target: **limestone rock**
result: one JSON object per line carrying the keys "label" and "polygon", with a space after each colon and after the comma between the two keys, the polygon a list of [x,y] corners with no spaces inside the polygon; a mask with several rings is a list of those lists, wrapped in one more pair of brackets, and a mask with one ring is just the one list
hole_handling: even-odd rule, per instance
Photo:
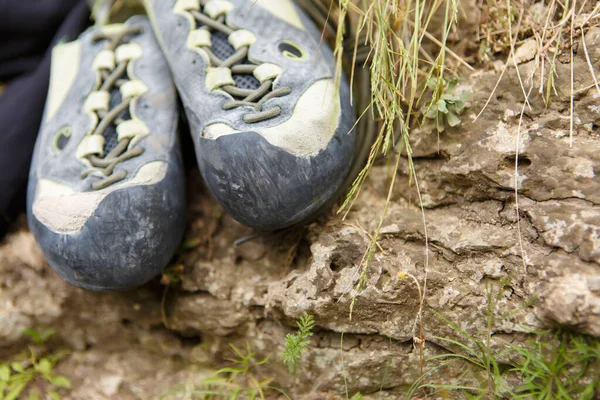
{"label": "limestone rock", "polygon": [[[522,104],[522,89],[513,67],[509,67],[484,113],[476,118],[496,83],[497,72],[481,72],[462,79],[460,89],[471,92],[470,107],[461,118],[463,123],[440,134],[426,123],[410,133],[419,191],[410,183],[407,163],[401,162],[388,212],[367,268],[363,260],[386,204],[390,168],[383,161],[374,167],[356,203],[344,221],[339,217],[323,218],[300,231],[273,235],[264,234],[237,247],[234,242],[253,233],[224,215],[193,175],[187,247],[176,262],[183,266],[180,284],[167,290],[156,282],[127,293],[88,293],[64,284],[47,266],[22,220],[0,246],[0,352],[8,357],[23,348],[22,329],[43,325],[57,330],[51,348],[69,348],[73,353],[59,364],[59,370],[74,381],[70,399],[154,399],[180,384],[192,387],[232,357],[231,343],[244,350],[247,344],[257,359],[270,356],[270,361],[256,368],[262,376],[273,377],[276,385],[305,399],[345,398],[346,390],[383,398],[400,399],[420,375],[418,341],[420,327],[419,308],[423,304],[424,358],[466,350],[443,339],[466,341],[457,330],[480,340],[489,339],[490,350],[502,361],[506,341],[516,345],[529,343],[531,331],[561,326],[600,338],[600,129],[600,96],[590,83],[588,64],[579,51],[574,62],[577,89],[572,133],[569,126],[570,65],[557,63],[557,97],[547,108],[540,96],[531,96],[532,110]],[[315,316],[315,333],[295,377],[290,375],[279,359],[286,335],[295,331],[295,320],[305,312]],[[460,380],[478,386],[486,377],[457,363],[443,371],[444,384]],[[585,36],[593,66],[600,67],[600,29],[591,29]],[[524,48],[520,74],[525,77],[534,66]],[[518,378],[507,376],[507,385],[518,385]],[[472,340],[464,343],[478,351]],[[425,209],[419,208],[419,193]]]}

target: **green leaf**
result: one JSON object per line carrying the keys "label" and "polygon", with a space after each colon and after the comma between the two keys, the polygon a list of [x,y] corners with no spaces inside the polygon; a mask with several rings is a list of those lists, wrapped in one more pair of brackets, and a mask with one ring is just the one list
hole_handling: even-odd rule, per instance
{"label": "green leaf", "polygon": [[8,382],[11,374],[10,369],[7,365],[0,365],[0,381],[3,382]]}
{"label": "green leaf", "polygon": [[428,109],[425,115],[426,118],[431,119],[435,119],[437,115],[437,108],[436,106],[432,106],[432,107]]}
{"label": "green leaf", "polygon": [[265,398],[261,383],[254,377],[253,376],[249,376],[248,379],[251,384],[256,388],[257,393],[260,398],[260,399],[264,400]]}
{"label": "green leaf", "polygon": [[452,94],[446,93],[441,96],[441,99],[449,102],[453,102],[459,99]]}
{"label": "green leaf", "polygon": [[242,368],[230,367],[226,367],[216,371],[215,374],[232,373],[238,373],[243,372],[243,370]]}
{"label": "green leaf", "polygon": [[18,385],[14,386],[3,400],[16,400],[19,396],[25,387],[25,383],[23,383]]}
{"label": "green leaf", "polygon": [[237,400],[241,390],[239,388],[235,388],[231,393],[230,400]]}
{"label": "green leaf", "polygon": [[53,391],[49,391],[48,394],[51,398],[53,400],[61,400],[61,398],[59,394],[57,392]]}
{"label": "green leaf", "polygon": [[296,323],[298,327],[298,336],[305,337],[312,336],[311,330],[315,324],[315,320],[312,315],[305,312]]}
{"label": "green leaf", "polygon": [[24,368],[22,364],[23,363],[17,362],[12,362],[11,365],[11,367],[14,371],[19,372],[24,372]]}
{"label": "green leaf", "polygon": [[432,90],[435,90],[437,86],[437,79],[433,78],[431,78],[427,80],[427,87]]}
{"label": "green leaf", "polygon": [[42,358],[38,364],[35,366],[36,370],[45,375],[47,375],[51,373],[53,366],[51,362],[47,359],[46,358]]}
{"label": "green leaf", "polygon": [[453,104],[452,111],[459,115],[463,112],[465,107],[465,103],[464,102],[459,100],[460,101],[457,101]]}
{"label": "green leaf", "polygon": [[29,328],[22,330],[22,334],[30,337],[34,343],[39,344],[41,344],[41,337],[40,333],[36,330]]}
{"label": "green leaf", "polygon": [[30,393],[29,398],[28,396],[28,400],[40,400],[39,394],[31,392],[33,393]]}
{"label": "green leaf", "polygon": [[475,365],[476,365],[482,369],[485,369],[485,364],[476,358],[471,358],[467,356],[460,354],[450,353],[446,353],[448,354],[443,354],[437,355],[427,358],[427,361],[431,361],[441,359],[448,359],[455,358],[464,360]]}
{"label": "green leaf", "polygon": [[267,355],[263,360],[257,361],[256,360],[256,365],[263,365],[270,359],[270,355]]}
{"label": "green leaf", "polygon": [[444,115],[446,115],[442,113],[438,113],[436,120],[436,125],[438,132],[442,133],[445,129],[444,124]]}
{"label": "green leaf", "polygon": [[351,400],[364,400],[364,399],[361,393],[359,392],[358,392],[352,396]]}
{"label": "green leaf", "polygon": [[198,247],[202,244],[203,240],[200,238],[189,238],[191,239],[187,239],[182,243],[182,247],[184,250],[188,250],[193,249]]}
{"label": "green leaf", "polygon": [[460,124],[461,122],[461,121],[453,112],[449,111],[447,115],[447,121],[449,125],[449,126],[454,127]]}
{"label": "green leaf", "polygon": [[41,333],[41,339],[44,344],[55,332],[53,329],[46,329],[48,330],[43,330]]}
{"label": "green leaf", "polygon": [[454,89],[457,85],[459,81],[458,77],[454,77],[449,81],[447,90],[450,92],[454,90]]}
{"label": "green leaf", "polygon": [[437,104],[437,108],[439,112],[444,113],[444,114],[448,112],[447,106],[446,105],[446,101],[442,99],[440,99]]}
{"label": "green leaf", "polygon": [[237,348],[234,344],[230,343],[229,346],[233,349],[234,353],[240,357],[240,358],[244,358],[244,355],[241,350]]}
{"label": "green leaf", "polygon": [[22,334],[29,336],[34,343],[38,345],[44,344],[55,332],[54,330],[50,329],[43,329],[39,330],[28,328],[22,331]]}
{"label": "green leaf", "polygon": [[57,375],[55,376],[54,376],[50,379],[49,380],[52,384],[58,387],[65,388],[71,388],[71,382],[69,379],[62,375]]}
{"label": "green leaf", "polygon": [[201,380],[200,383],[201,386],[213,387],[219,387],[224,385],[228,383],[228,380],[224,377],[216,376],[212,376]]}

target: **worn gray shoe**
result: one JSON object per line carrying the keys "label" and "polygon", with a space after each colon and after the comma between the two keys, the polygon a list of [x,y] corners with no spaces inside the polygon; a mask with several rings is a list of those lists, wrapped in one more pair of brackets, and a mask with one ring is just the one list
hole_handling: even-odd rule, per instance
{"label": "worn gray shoe", "polygon": [[199,167],[208,186],[217,199],[231,215],[244,224],[261,229],[278,229],[299,223],[311,217],[338,192],[352,165],[355,115],[350,103],[350,94],[347,82],[342,77],[339,90],[333,80],[335,64],[331,51],[324,42],[320,44],[320,32],[306,15],[290,0],[145,0],[146,9],[170,66],[186,112],[194,140]]}
{"label": "worn gray shoe", "polygon": [[73,42],[60,44],[53,49],[50,85],[42,126],[36,144],[28,188],[28,219],[30,228],[53,269],[69,283],[91,290],[123,289],[143,284],[158,274],[171,258],[181,239],[185,221],[184,175],[177,134],[178,114],[175,89],[166,63],[146,18],[136,16],[125,23],[89,29]]}

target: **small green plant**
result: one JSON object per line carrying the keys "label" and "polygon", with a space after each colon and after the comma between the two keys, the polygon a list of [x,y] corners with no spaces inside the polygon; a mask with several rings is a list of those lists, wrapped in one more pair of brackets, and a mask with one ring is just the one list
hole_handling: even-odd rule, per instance
{"label": "small green plant", "polygon": [[[406,398],[412,398],[413,393],[419,390],[435,391],[436,393],[453,391],[461,393],[470,399],[502,398],[509,394],[512,399],[560,400],[590,400],[598,398],[600,394],[600,381],[596,378],[600,370],[600,340],[583,335],[559,330],[555,332],[532,332],[536,340],[525,345],[515,345],[511,343],[505,343],[506,349],[497,355],[492,352],[489,341],[478,339],[470,335],[440,314],[435,314],[457,333],[463,341],[440,337],[432,337],[434,341],[458,348],[460,352],[437,355],[427,359],[428,363],[438,360],[444,360],[445,364],[433,365],[412,387]],[[486,371],[486,383],[477,387],[454,384],[441,384],[425,383],[425,379],[438,375],[440,368],[453,360],[466,362],[477,370]],[[515,390],[511,389],[505,378],[505,373],[514,372],[521,382]],[[496,359],[499,355],[502,359],[511,360],[509,364],[503,364]]]}
{"label": "small green plant", "polygon": [[[179,395],[185,392],[185,399],[212,400],[233,400],[238,399],[251,400],[260,399],[264,400],[268,394],[272,394],[276,392],[287,398],[289,397],[280,390],[270,385],[274,378],[269,378],[259,379],[255,374],[255,368],[266,363],[270,359],[268,357],[258,360],[249,343],[246,343],[246,348],[245,352],[232,344],[229,345],[236,357],[228,359],[233,365],[218,370],[208,378],[201,380],[197,386],[191,389],[183,387],[176,391]],[[160,399],[168,399],[174,392],[163,395]]]}
{"label": "small green plant", "polygon": [[216,374],[229,374],[229,381],[232,381],[240,375],[248,375],[254,367],[265,364],[270,357],[268,356],[260,360],[256,360],[255,355],[248,342],[246,342],[246,353],[239,349],[234,344],[229,344],[237,358],[229,358],[228,361],[232,362],[235,366],[221,369]]}
{"label": "small green plant", "polygon": [[237,358],[227,359],[235,365],[220,369],[211,377],[201,381],[201,387],[205,392],[201,399],[205,400],[220,398],[226,398],[230,399],[245,398],[252,400],[257,398],[264,399],[265,397],[264,393],[272,379],[270,378],[260,380],[252,375],[251,371],[254,367],[265,364],[268,361],[269,357],[259,360],[255,360],[255,355],[248,343],[246,343],[246,351],[245,353],[232,344],[229,344]]}
{"label": "small green plant", "polygon": [[421,384],[421,388],[469,391],[472,393],[476,393],[480,396],[496,396],[506,389],[507,385],[502,375],[506,368],[497,361],[489,346],[489,344],[470,335],[455,324],[442,315],[436,312],[435,314],[457,333],[465,342],[443,337],[433,337],[432,339],[450,346],[454,346],[460,349],[461,353],[455,353],[443,354],[431,357],[427,361],[455,359],[466,361],[468,363],[487,372],[487,381],[485,387],[467,387],[456,385]]}
{"label": "small green plant", "polygon": [[288,334],[285,339],[285,348],[281,356],[282,361],[288,368],[291,374],[295,374],[299,362],[303,353],[305,353],[310,342],[309,338],[313,335],[312,330],[314,326],[314,318],[305,312],[297,322],[298,330],[295,334]]}
{"label": "small green plant", "polygon": [[55,332],[53,329],[48,329],[40,328],[36,329],[28,328],[22,331],[23,334],[30,337],[33,342],[37,345],[44,345],[47,341]]}
{"label": "small green plant", "polygon": [[[596,379],[600,371],[600,340],[567,332],[558,331],[555,336],[559,343],[557,347],[545,342],[538,341],[531,346],[524,347],[509,345],[510,350],[517,355],[515,365],[512,371],[518,372],[523,378],[523,384],[517,389],[513,399],[546,399],[569,400],[574,399],[589,400],[596,399],[600,394],[600,379]],[[590,381],[586,381],[585,376],[592,377],[597,376]]]}
{"label": "small green plant", "polygon": [[425,117],[434,121],[438,132],[444,132],[446,124],[451,127],[458,126],[461,122],[458,116],[462,114],[466,106],[465,101],[468,97],[468,93],[464,92],[457,96],[451,94],[459,81],[456,78],[448,82],[442,78],[439,79],[431,78],[427,81],[427,87],[433,91],[433,96],[431,100],[425,104]]}
{"label": "small green plant", "polygon": [[64,376],[55,374],[53,370],[56,365],[67,353],[61,352],[51,355],[44,355],[44,346],[46,342],[55,331],[49,330],[26,329],[23,333],[31,338],[34,343],[42,348],[37,350],[31,345],[28,353],[22,354],[9,362],[0,363],[0,399],[5,400],[21,399],[27,392],[29,400],[38,400],[43,393],[54,400],[61,399],[56,388],[71,388],[71,381]]}

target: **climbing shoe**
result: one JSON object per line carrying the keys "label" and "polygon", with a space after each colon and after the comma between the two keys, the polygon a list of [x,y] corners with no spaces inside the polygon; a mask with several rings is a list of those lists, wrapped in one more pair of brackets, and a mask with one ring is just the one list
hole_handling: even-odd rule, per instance
{"label": "climbing shoe", "polygon": [[182,237],[185,221],[184,175],[177,133],[178,115],[176,95],[167,64],[146,17],[133,17],[125,23],[90,28],[75,41],[57,45],[52,52],[50,87],[41,128],[36,144],[29,177],[27,210],[29,226],[52,268],[69,283],[90,290],[124,289],[141,285],[160,273],[174,253]]}
{"label": "climbing shoe", "polygon": [[350,104],[350,90],[344,77],[335,75],[335,61],[330,48],[324,43],[320,43],[321,33],[307,16],[290,0],[145,0],[146,10],[169,64],[185,110],[192,134],[201,173],[208,187],[227,212],[242,223],[255,228],[273,230],[298,224],[312,217],[338,193],[347,175],[353,160],[355,113]]}

